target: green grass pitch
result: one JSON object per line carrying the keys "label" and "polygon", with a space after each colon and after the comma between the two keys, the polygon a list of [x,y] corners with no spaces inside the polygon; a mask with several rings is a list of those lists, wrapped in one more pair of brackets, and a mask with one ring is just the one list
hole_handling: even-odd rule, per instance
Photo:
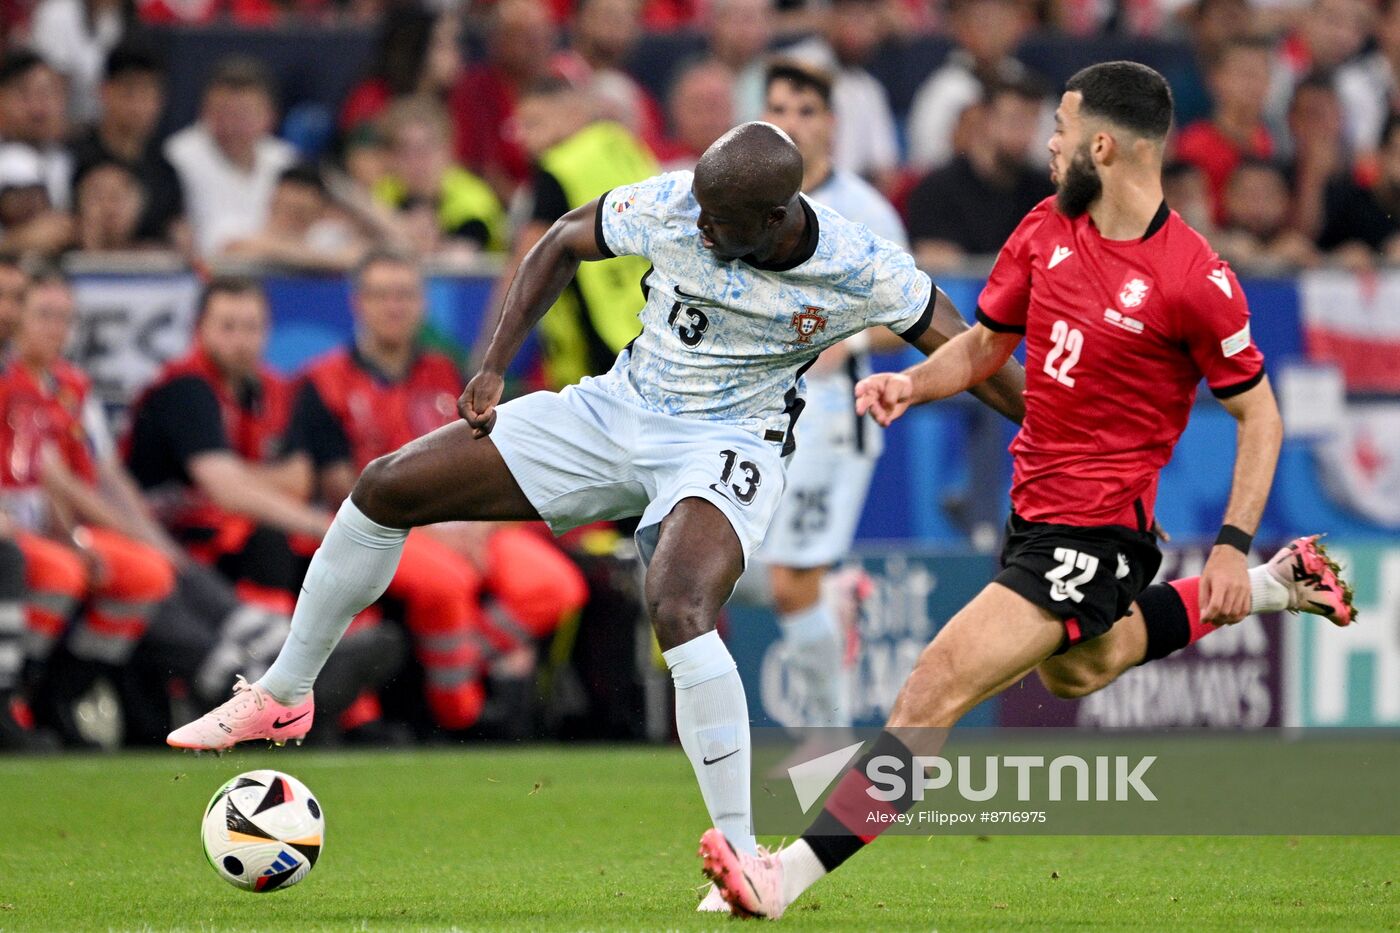
{"label": "green grass pitch", "polygon": [[[679,749],[535,747],[401,753],[240,752],[219,758],[157,753],[111,757],[0,760],[0,930],[567,930],[738,929],[731,918],[694,914],[701,882],[694,850],[706,818],[687,764]],[[1393,837],[959,837],[882,839],[801,900],[781,923],[799,929],[1043,930],[1064,929],[1400,929],[1400,839]],[[302,885],[267,896],[238,891],[218,879],[199,853],[198,826],[202,807],[223,779],[259,767],[278,767],[304,780],[320,798],[328,820],[324,857]]]}

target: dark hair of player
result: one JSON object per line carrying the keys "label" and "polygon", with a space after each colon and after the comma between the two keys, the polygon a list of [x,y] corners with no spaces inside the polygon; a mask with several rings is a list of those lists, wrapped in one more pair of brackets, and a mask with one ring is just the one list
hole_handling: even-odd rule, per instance
{"label": "dark hair of player", "polygon": [[765,73],[764,90],[771,88],[776,81],[785,81],[791,84],[798,90],[811,90],[817,94],[827,109],[831,109],[832,83],[831,76],[825,71],[799,61],[788,59],[778,59],[769,64]]}
{"label": "dark hair of player", "polygon": [[1165,141],[1171,126],[1173,107],[1172,93],[1164,77],[1152,68],[1135,62],[1116,61],[1097,64],[1083,69],[1070,78],[1065,87],[1067,92],[1078,92],[1081,96],[1080,112],[1087,116],[1098,117],[1147,139],[1159,142]]}
{"label": "dark hair of player", "polygon": [[215,277],[206,283],[199,296],[196,314],[196,325],[202,323],[214,297],[220,295],[241,296],[254,295],[266,304],[266,297],[263,288],[257,281],[249,277],[226,275]]}

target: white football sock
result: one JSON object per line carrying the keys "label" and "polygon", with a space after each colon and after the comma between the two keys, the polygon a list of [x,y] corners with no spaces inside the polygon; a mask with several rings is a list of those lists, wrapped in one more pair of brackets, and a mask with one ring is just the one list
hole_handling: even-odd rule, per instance
{"label": "white football sock", "polygon": [[711,631],[662,653],[674,682],[677,729],[683,749],[692,763],[711,820],[736,849],[753,855],[757,850],[752,828],[750,789],[751,750],[748,714],[745,693],[733,659],[717,632]]}
{"label": "white football sock", "polygon": [[790,904],[809,887],[825,875],[827,871],[804,838],[798,840],[779,851],[779,859],[783,867],[783,896],[785,904]]}
{"label": "white football sock", "polygon": [[291,631],[276,660],[258,683],[281,702],[293,706],[311,691],[314,681],[354,616],[381,596],[396,571],[408,530],[384,527],[365,516],[347,496],[311,562],[292,617]]}
{"label": "white football sock", "polygon": [[1252,612],[1257,613],[1281,612],[1289,608],[1290,594],[1288,588],[1271,574],[1265,564],[1250,569],[1248,573],[1251,586]]}
{"label": "white football sock", "polygon": [[780,615],[778,621],[787,650],[786,654],[790,676],[797,678],[802,684],[801,694],[807,699],[804,707],[811,719],[799,725],[817,727],[851,727],[850,676],[844,665],[844,642],[831,601],[824,595],[815,605],[797,612]]}

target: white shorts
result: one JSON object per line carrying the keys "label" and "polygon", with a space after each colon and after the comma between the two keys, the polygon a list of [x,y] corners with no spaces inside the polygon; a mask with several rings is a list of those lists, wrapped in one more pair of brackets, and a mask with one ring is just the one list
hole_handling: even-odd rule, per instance
{"label": "white shorts", "polygon": [[765,563],[798,568],[815,568],[837,563],[849,553],[863,509],[882,442],[879,427],[869,418],[856,421],[849,379],[820,380],[808,378],[808,403],[796,428],[796,450],[789,459],[785,492],[758,558]]}
{"label": "white shorts", "polygon": [[[726,516],[740,540],[746,562],[763,541],[782,496],[785,480],[781,444],[767,442],[737,426],[662,414],[616,396],[629,390],[619,388],[618,374],[587,378],[558,392],[537,392],[500,405],[491,437],[523,493],[556,535],[595,521],[641,516],[636,539],[643,560],[649,562],[655,549],[660,523],[683,498],[697,497],[712,503]],[[609,380],[611,392],[598,386],[602,379]]]}

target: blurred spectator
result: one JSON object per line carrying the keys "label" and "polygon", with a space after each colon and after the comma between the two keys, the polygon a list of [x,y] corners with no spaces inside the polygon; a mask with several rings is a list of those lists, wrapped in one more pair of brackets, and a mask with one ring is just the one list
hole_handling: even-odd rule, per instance
{"label": "blurred spectator", "polygon": [[1209,116],[1212,110],[1206,75],[1209,64],[1217,59],[1227,43],[1250,36],[1252,27],[1252,12],[1249,0],[1198,0],[1185,15],[1192,55],[1188,67],[1172,81],[1175,115],[1178,128]]}
{"label": "blurred spectator", "polygon": [[881,181],[898,167],[900,155],[895,123],[885,89],[866,69],[883,38],[880,12],[884,0],[835,0],[824,14],[822,35],[784,49],[783,55],[811,61],[836,75],[832,95],[836,134],[832,159],[837,168]]}
{"label": "blurred spectator", "polygon": [[96,122],[80,134],[72,146],[75,174],[80,174],[93,164],[114,161],[124,164],[139,180],[146,196],[138,230],[139,239],[185,245],[187,235],[183,227],[183,197],[178,176],[162,152],[154,134],[166,101],[164,67],[154,55],[137,46],[125,45],[115,48],[108,57],[99,93],[101,106]]}
{"label": "blurred spectator", "polygon": [[22,699],[20,690],[25,661],[25,622],[23,604],[24,599],[25,565],[22,553],[12,537],[11,530],[7,527],[0,529],[0,751],[42,751],[50,748],[50,741],[16,714]]}
{"label": "blurred spectator", "polygon": [[773,0],[712,0],[708,3],[705,27],[709,54],[729,70],[734,80],[733,113],[736,123],[756,119],[763,110],[765,54],[773,38],[774,22]]}
{"label": "blurred spectator", "polygon": [[1349,172],[1350,162],[1342,121],[1341,104],[1333,81],[1327,75],[1309,75],[1296,86],[1288,115],[1288,129],[1292,143],[1293,160],[1290,173],[1294,204],[1293,227],[1311,240],[1320,232],[1324,220],[1326,188],[1335,176]]}
{"label": "blurred spectator", "polygon": [[271,135],[276,119],[276,102],[271,77],[257,60],[236,58],[219,63],[205,88],[199,120],[169,138],[163,151],[180,177],[196,250],[200,256],[214,256],[232,241],[255,233],[264,227],[273,192],[280,174],[297,160],[294,148]]}
{"label": "blurred spectator", "polygon": [[390,172],[390,151],[381,129],[376,122],[362,124],[348,134],[343,141],[341,161],[346,174],[356,188],[369,196]]}
{"label": "blurred spectator", "polygon": [[[522,141],[534,164],[529,190],[530,214],[515,237],[511,260],[499,281],[491,307],[498,308],[522,258],[560,217],[617,187],[641,181],[658,172],[656,160],[639,139],[618,123],[598,118],[598,101],[589,93],[555,79],[539,83],[522,98],[518,115]],[[615,257],[604,261],[581,264],[572,282],[539,324],[546,384],[556,389],[608,370],[619,352],[641,331],[638,316],[643,298],[637,286],[650,264],[640,257]]]}
{"label": "blurred spectator", "polygon": [[1337,73],[1337,86],[1344,107],[1345,121],[1351,146],[1365,165],[1373,165],[1381,143],[1381,136],[1390,116],[1400,112],[1400,3],[1395,0],[1381,0],[1379,7],[1380,14],[1375,32],[1376,48],[1369,54],[1342,67]]}
{"label": "blurred spectator", "polygon": [[[579,608],[586,594],[579,572],[548,542],[522,529],[463,523],[411,531],[387,596],[404,604],[404,619],[425,672],[425,694],[437,725],[454,731],[472,726],[480,714],[485,692],[478,675],[493,656],[513,653],[554,630],[565,614]],[[352,303],[356,324],[356,343],[321,357],[309,366],[297,403],[293,434],[305,440],[326,504],[335,508],[349,494],[358,473],[373,460],[432,430],[458,422],[455,401],[463,386],[455,365],[445,356],[422,348],[417,339],[424,315],[423,281],[415,265],[390,253],[373,253],[362,263],[353,282]]]}
{"label": "blurred spectator", "polygon": [[657,102],[626,70],[629,57],[641,38],[641,0],[579,0],[570,36],[570,47],[560,66],[570,80],[577,84],[590,86],[604,116],[624,125],[654,150],[664,137],[664,118]]}
{"label": "blurred spectator", "polygon": [[216,278],[203,290],[198,306],[193,348],[187,357],[170,363],[133,406],[126,458],[133,477],[157,505],[161,521],[191,554],[273,607],[288,608],[297,584],[294,558],[285,538],[292,534],[318,540],[329,524],[329,514],[301,502],[310,492],[309,471],[291,458],[283,438],[291,417],[293,385],[263,367],[262,360],[269,324],[266,300],[258,284],[242,279]]}
{"label": "blurred spectator", "polygon": [[49,256],[56,254],[71,244],[74,230],[71,216],[64,211],[55,209],[50,199],[43,174],[43,166],[34,149],[22,145],[8,146],[0,145],[0,247],[8,252]]}
{"label": "blurred spectator", "polygon": [[1218,224],[1224,222],[1224,190],[1237,165],[1246,158],[1270,159],[1275,153],[1275,142],[1265,123],[1264,106],[1269,83],[1272,48],[1267,40],[1248,39],[1229,42],[1209,68],[1208,75],[1214,106],[1211,119],[1198,121],[1182,129],[1176,141],[1176,158],[1197,165],[1205,175],[1210,187],[1213,216]]}
{"label": "blurred spectator", "polygon": [[[54,721],[75,742],[76,730],[66,714],[67,700],[86,689],[98,672],[124,666],[143,637],[155,609],[174,589],[174,567],[158,549],[140,542],[137,521],[98,479],[98,469],[84,421],[89,385],[85,375],[61,359],[76,314],[71,292],[62,278],[49,274],[36,277],[27,290],[0,396],[0,493],[10,518],[22,529],[17,536],[27,567],[30,636],[36,660],[45,663],[49,677],[35,708],[42,720]],[[65,635],[69,619],[81,606],[82,612]]]}
{"label": "blurred spectator", "polygon": [[981,101],[985,82],[1014,83],[1027,80],[1029,75],[1025,66],[1012,56],[1032,25],[1030,13],[1023,0],[954,0],[949,24],[951,36],[956,45],[944,64],[921,85],[913,101],[908,119],[907,160],[910,168],[923,172],[942,167],[951,161],[955,153],[952,141],[959,118],[966,108]]}
{"label": "blurred spectator", "polygon": [[1042,200],[1055,192],[1045,165],[1031,166],[1025,154],[1039,131],[1038,119],[1043,99],[1038,84],[998,84],[987,90],[987,102],[970,107],[967,150],[944,168],[930,173],[911,193],[908,204],[909,227],[917,263],[928,269],[954,268],[968,255],[995,255],[1026,214]]}
{"label": "blurred spectator", "polygon": [[737,123],[734,114],[734,77],[728,68],[715,60],[706,58],[682,67],[668,94],[668,111],[671,134],[656,152],[666,171],[693,169],[701,154],[714,142]]}
{"label": "blurred spectator", "polygon": [[487,61],[471,66],[451,96],[450,108],[456,127],[456,157],[467,167],[487,181],[502,201],[508,201],[518,185],[528,178],[529,160],[510,127],[521,90],[550,75],[554,64],[558,34],[547,7],[532,0],[499,0],[492,11],[487,38]]}
{"label": "blurred spectator", "polygon": [[284,170],[274,190],[265,227],[253,236],[233,241],[226,247],[226,254],[291,268],[343,271],[353,266],[364,252],[364,247],[351,223],[335,210],[332,199],[320,172],[312,166],[300,165]]}
{"label": "blurred spectator", "polygon": [[1378,177],[1374,183],[1362,184],[1346,175],[1334,178],[1326,193],[1324,220],[1317,242],[1322,249],[1338,253],[1341,260],[1353,267],[1369,266],[1377,257],[1392,263],[1400,262],[1400,115],[1389,119],[1383,131]]}
{"label": "blurred spectator", "polygon": [[[304,461],[293,458],[283,434],[290,419],[294,385],[261,365],[269,323],[266,301],[258,284],[243,279],[215,278],[201,294],[192,350],[186,357],[172,361],[134,405],[126,456],[135,479],[159,507],[161,521],[189,550],[197,565],[181,570],[179,595],[187,605],[184,614],[163,609],[153,630],[151,667],[182,665],[197,696],[208,700],[226,692],[236,673],[255,678],[265,669],[284,637],[294,594],[299,585],[302,561],[291,546],[290,535],[316,542],[329,524],[329,515],[301,501],[309,492],[311,474]],[[329,723],[351,704],[363,687],[376,685],[396,669],[398,648],[389,634],[359,624],[336,650],[318,682],[317,709]],[[244,604],[231,599],[221,580],[233,581]],[[204,621],[203,632],[183,617],[192,611]],[[206,567],[219,573],[212,581]]]}
{"label": "blurred spectator", "polygon": [[12,254],[0,254],[0,359],[7,358],[10,345],[22,311],[25,292],[28,284],[28,276],[17,258]]}
{"label": "blurred spectator", "polygon": [[75,122],[85,123],[97,116],[99,84],[108,54],[118,43],[126,30],[127,0],[42,0],[35,9],[31,23],[31,44],[68,82],[70,113]]}
{"label": "blurred spectator", "polygon": [[75,179],[75,248],[85,252],[113,252],[162,247],[167,244],[140,239],[139,224],[147,197],[138,177],[124,164],[115,160],[92,163],[84,167]]}
{"label": "blurred spectator", "polygon": [[1374,0],[1312,0],[1296,28],[1286,36],[1277,51],[1277,66],[1274,70],[1269,91],[1267,111],[1273,129],[1281,132],[1296,84],[1309,74],[1332,74],[1359,53],[1370,35],[1375,14]]}
{"label": "blurred spectator", "polygon": [[426,255],[449,249],[504,249],[504,210],[488,183],[453,162],[449,121],[446,112],[431,99],[403,99],[392,106],[382,122],[389,141],[389,174],[376,186],[375,198],[395,211],[406,238],[418,253]]}
{"label": "blurred spectator", "polygon": [[1175,211],[1189,224],[1209,240],[1214,241],[1215,229],[1207,179],[1199,168],[1191,163],[1174,160],[1164,164],[1162,180],[1164,199],[1170,208]]}
{"label": "blurred spectator", "polygon": [[26,50],[7,51],[0,63],[0,128],[4,141],[0,146],[0,158],[11,152],[20,151],[31,152],[37,161],[50,204],[61,211],[70,204],[70,182],[72,171],[72,158],[66,146],[68,130],[67,98],[63,77],[41,57]]}
{"label": "blurred spectator", "polygon": [[1246,159],[1235,168],[1226,187],[1224,222],[1213,243],[1222,256],[1232,263],[1260,271],[1282,270],[1313,265],[1318,260],[1312,242],[1292,227],[1292,199],[1285,174],[1278,165],[1262,160]]}
{"label": "blurred spectator", "polygon": [[394,13],[384,24],[374,71],[350,91],[340,111],[339,122],[342,131],[349,131],[379,116],[395,98],[406,96],[434,97],[445,104],[452,90],[464,74],[464,63],[461,51],[460,16],[454,11],[435,14],[423,10],[409,9]]}

